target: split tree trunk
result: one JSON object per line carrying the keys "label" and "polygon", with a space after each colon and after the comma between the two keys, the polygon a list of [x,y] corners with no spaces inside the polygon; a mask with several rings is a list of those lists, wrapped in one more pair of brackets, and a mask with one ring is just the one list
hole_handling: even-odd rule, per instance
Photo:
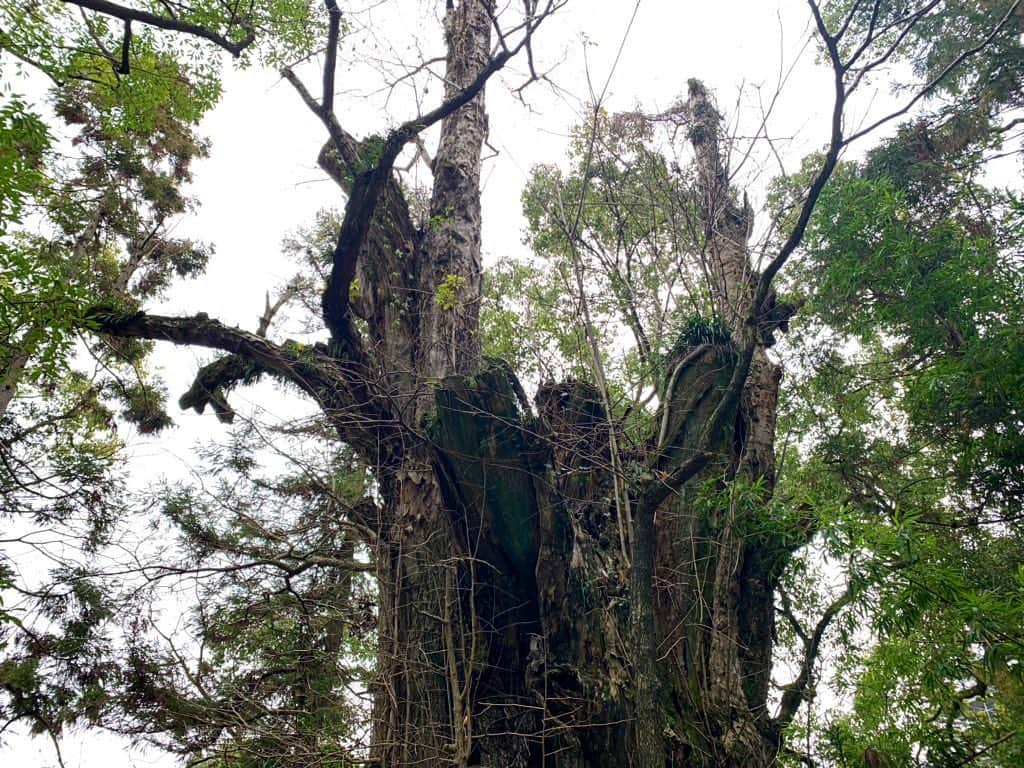
{"label": "split tree trunk", "polygon": [[[374,689],[372,762],[383,768],[423,765],[578,768],[658,767],[757,768],[775,763],[780,727],[768,714],[774,586],[790,554],[787,538],[769,536],[763,517],[774,479],[774,425],[779,373],[766,354],[772,331],[763,308],[751,306],[756,290],[747,250],[750,213],[730,188],[719,136],[720,118],[700,83],[692,82],[685,110],[697,159],[711,291],[730,337],[676,345],[655,433],[641,453],[612,461],[609,419],[597,388],[580,380],[543,386],[531,405],[509,367],[479,356],[480,242],[480,160],[487,124],[482,91],[443,121],[428,222],[417,227],[388,165],[382,165],[380,146],[360,145],[303,91],[332,134],[320,162],[350,197],[323,303],[331,344],[280,345],[206,318],[170,318],[97,309],[90,318],[109,334],[211,346],[232,354],[205,367],[182,402],[198,409],[223,401],[223,389],[266,373],[287,379],[312,397],[375,474],[380,504],[357,520],[375,549],[379,597],[379,668]],[[493,0],[447,3],[447,88],[457,94],[488,65]],[[618,530],[634,519],[632,563],[623,562]],[[392,163],[416,124],[384,141]],[[613,478],[610,466],[623,467],[623,478]]]}
{"label": "split tree trunk", "polygon": [[[736,479],[761,480],[761,502],[770,496],[774,470],[774,414],[779,376],[757,331],[747,245],[750,211],[736,203],[719,153],[718,114],[700,85],[692,83],[689,105],[702,188],[709,263],[721,317],[733,330],[733,340],[684,349],[667,394],[664,442],[636,461],[632,503],[699,444],[712,459],[699,474],[637,519],[634,572],[621,560],[610,463],[608,421],[597,390],[582,381],[543,387],[531,408],[511,370],[479,359],[476,329],[480,290],[479,205],[480,150],[487,131],[481,95],[442,125],[429,223],[421,232],[402,222],[404,261],[395,261],[394,237],[382,236],[360,256],[361,285],[371,287],[355,308],[364,320],[393,401],[415,429],[379,474],[383,508],[377,552],[380,593],[380,667],[375,699],[373,757],[381,767],[437,764],[457,766],[603,768],[630,766],[766,766],[773,763],[780,742],[767,708],[774,617],[773,588],[788,551],[752,533],[759,525],[731,488]],[[459,89],[486,63],[489,23],[484,3],[466,1],[449,12],[449,89]],[[729,383],[746,344],[755,346],[743,394],[728,402]],[[391,232],[406,212],[397,194],[376,213],[376,229]],[[707,435],[713,417],[721,427]]]}

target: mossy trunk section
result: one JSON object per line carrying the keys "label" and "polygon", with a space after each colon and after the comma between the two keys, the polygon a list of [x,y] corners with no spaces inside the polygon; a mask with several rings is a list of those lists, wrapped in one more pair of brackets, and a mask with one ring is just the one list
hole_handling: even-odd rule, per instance
{"label": "mossy trunk section", "polygon": [[[381,591],[380,684],[376,694],[374,755],[379,765],[532,766],[599,768],[648,765],[767,766],[774,762],[779,740],[767,713],[767,695],[772,575],[748,534],[749,519],[732,502],[722,479],[738,464],[744,447],[736,441],[740,406],[713,446],[720,459],[662,505],[650,519],[654,592],[650,615],[638,624],[632,605],[638,579],[622,560],[608,469],[607,420],[594,387],[579,381],[542,387],[531,409],[509,368],[492,360],[476,377],[449,376],[434,391],[435,408],[424,426],[430,438],[382,487],[389,517],[388,549],[378,553]],[[728,344],[687,350],[690,360],[671,393],[670,434],[684,445],[710,415],[729,379],[736,355]],[[656,710],[638,712],[637,692],[641,674],[652,675]],[[638,663],[644,647],[651,649],[649,669]],[[637,728],[642,718],[654,719],[658,728]],[[643,464],[633,468],[643,482]]]}

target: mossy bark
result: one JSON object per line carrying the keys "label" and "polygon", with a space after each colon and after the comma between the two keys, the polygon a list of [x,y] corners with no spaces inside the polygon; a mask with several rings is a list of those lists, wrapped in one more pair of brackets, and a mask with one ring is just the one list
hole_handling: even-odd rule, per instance
{"label": "mossy bark", "polygon": [[[493,364],[474,377],[449,376],[436,390],[429,446],[419,461],[398,471],[385,491],[392,517],[387,554],[382,552],[381,668],[376,755],[383,765],[404,766],[427,760],[463,766],[569,766],[585,768],[637,765],[759,766],[773,763],[779,739],[767,712],[768,660],[771,652],[769,573],[742,517],[730,509],[728,492],[713,486],[743,455],[733,430],[723,430],[716,448],[722,458],[650,516],[654,591],[650,615],[640,624],[631,609],[638,579],[622,560],[607,465],[606,421],[594,389],[580,381],[542,388],[536,399],[536,417],[524,408],[513,376],[503,365]],[[689,415],[675,426],[685,436],[707,418],[728,378],[733,351],[725,344],[699,355],[678,381],[674,402],[686,402]],[[638,712],[638,675],[652,675],[657,684],[656,712]],[[654,718],[658,726],[639,744],[642,717]],[[645,644],[653,649],[654,666],[644,670],[639,663]]]}

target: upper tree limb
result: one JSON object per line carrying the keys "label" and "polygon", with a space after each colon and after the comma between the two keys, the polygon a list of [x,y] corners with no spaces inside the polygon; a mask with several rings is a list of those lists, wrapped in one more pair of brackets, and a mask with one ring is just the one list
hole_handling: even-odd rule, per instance
{"label": "upper tree limb", "polygon": [[241,17],[232,20],[232,25],[244,32],[240,38],[232,39],[220,33],[201,25],[185,21],[169,16],[164,16],[103,0],[64,0],[64,2],[122,20],[127,23],[136,22],[166,30],[179,32],[210,41],[237,57],[255,40],[255,30],[251,23]]}

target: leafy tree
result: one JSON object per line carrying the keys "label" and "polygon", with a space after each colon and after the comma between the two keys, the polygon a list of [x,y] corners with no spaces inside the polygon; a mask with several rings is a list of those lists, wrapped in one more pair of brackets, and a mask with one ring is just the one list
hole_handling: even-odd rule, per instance
{"label": "leafy tree", "polygon": [[[1019,752],[1020,577],[1014,568],[1020,500],[1019,201],[957,175],[957,162],[990,148],[995,109],[971,112],[986,129],[963,135],[964,109],[908,125],[861,163],[840,160],[848,145],[932,96],[1014,70],[988,56],[1019,34],[1019,3],[807,3],[824,59],[834,75],[833,119],[826,147],[776,188],[769,236],[754,244],[755,211],[731,176],[731,145],[712,95],[695,79],[675,106],[658,115],[594,113],[576,135],[567,169],[537,168],[523,198],[537,261],[500,267],[486,297],[480,253],[480,161],[487,123],[482,89],[520,51],[534,80],[533,36],[560,3],[529,3],[508,11],[483,0],[445,3],[445,91],[437,103],[383,133],[356,140],[335,110],[338,45],[347,28],[333,0],[312,33],[327,36],[319,99],[291,67],[282,72],[327,131],[319,162],[346,198],[340,222],[327,213],[290,245],[306,270],[284,292],[306,303],[320,289],[318,342],[272,338],[273,303],[254,333],[209,318],[162,316],[139,310],[148,283],[126,286],[93,272],[67,328],[105,341],[117,352],[155,339],[219,350],[181,402],[231,420],[230,390],[269,377],[303,393],[321,412],[310,428],[273,438],[303,471],[260,470],[252,432],[209,461],[210,495],[179,487],[160,494],[164,525],[182,535],[177,563],[144,562],[136,572],[152,583],[193,583],[201,598],[191,617],[198,649],[185,649],[145,617],[155,591],[117,588],[101,571],[65,569],[43,601],[47,620],[23,632],[2,670],[8,710],[47,731],[82,719],[156,740],[199,761],[225,765],[372,765],[767,766],[785,758],[846,764],[1011,763]],[[97,106],[100,199],[127,182],[144,201],[125,219],[98,206],[53,211],[54,225],[91,246],[90,211],[125,250],[88,252],[95,264],[131,264],[131,233],[177,201],[141,149],[134,156]],[[85,22],[93,50],[134,50],[126,21],[187,34],[237,53],[258,45],[262,16],[221,7],[146,11],[89,3],[106,21]],[[874,124],[847,130],[843,111],[869,77],[900,56],[920,65],[903,107]],[[814,728],[813,703],[823,644],[834,637],[856,682],[852,711]],[[440,131],[429,191],[418,196],[397,181],[396,160],[433,125]],[[801,319],[782,351],[807,357],[779,408],[781,369],[776,345],[799,307]],[[792,678],[772,693],[778,637],[793,644]],[[512,366],[483,352],[505,355],[539,386],[532,404]],[[807,755],[793,741],[799,711],[810,713]],[[4,46],[29,61],[31,24]],[[814,570],[836,562],[845,581],[832,591]],[[302,8],[272,6],[264,11],[268,29]],[[15,169],[5,201],[37,182]],[[963,41],[929,36],[942,25],[968,30]],[[776,422],[795,442],[776,456]],[[119,660],[114,628],[121,621],[129,652]],[[1012,106],[1010,84],[986,103]],[[102,100],[121,82],[90,82]],[[125,124],[170,137],[137,117]],[[157,275],[177,269],[171,248]],[[303,57],[308,39],[284,38]],[[302,458],[327,443],[326,461]]]}
{"label": "leafy tree", "polygon": [[[858,677],[853,717],[838,717],[825,735],[847,764],[857,764],[863,751],[873,749],[898,765],[927,762],[1012,764],[1019,753],[1020,575],[1016,553],[1020,550],[1021,382],[1021,311],[1020,209],[1013,195],[985,189],[970,179],[940,183],[919,166],[913,179],[891,175],[892,158],[918,137],[908,129],[858,163],[843,167],[823,196],[806,241],[806,260],[793,274],[794,283],[811,287],[796,333],[832,340],[817,350],[807,376],[793,392],[791,429],[806,436],[791,493],[824,495],[835,513],[824,531],[839,538],[838,553],[849,559],[850,577],[870,613],[878,644],[866,660],[850,649],[846,673]],[[950,154],[942,159],[951,165],[963,160]]]}

